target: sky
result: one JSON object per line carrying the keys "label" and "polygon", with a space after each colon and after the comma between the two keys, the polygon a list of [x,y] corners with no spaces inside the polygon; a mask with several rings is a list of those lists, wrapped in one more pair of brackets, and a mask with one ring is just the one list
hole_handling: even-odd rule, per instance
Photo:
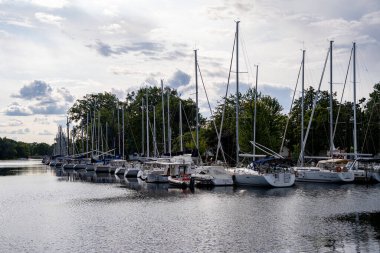
{"label": "sky", "polygon": [[[27,142],[53,142],[59,124],[64,124],[67,111],[74,102],[87,94],[107,91],[115,94],[122,100],[128,92],[147,86],[159,85],[161,78],[166,85],[177,89],[183,98],[195,98],[194,48],[198,50],[198,61],[204,82],[212,107],[224,96],[228,75],[236,25],[235,21],[239,20],[239,56],[240,88],[242,92],[255,84],[255,65],[259,65],[258,82],[258,92],[276,97],[284,108],[284,113],[289,110],[302,55],[302,49],[306,50],[305,69],[305,86],[318,87],[330,40],[334,40],[333,59],[334,92],[341,93],[353,41],[357,43],[357,98],[367,97],[374,84],[380,81],[380,0],[287,0],[197,0],[191,1],[177,0],[111,0],[107,1],[87,0],[0,0],[0,136]],[[199,82],[200,112],[206,116],[210,115],[204,90]],[[350,71],[347,93],[343,94],[346,100],[352,100],[352,75]],[[233,63],[230,92],[235,92],[235,65]],[[328,89],[329,70],[326,70],[321,89]]]}

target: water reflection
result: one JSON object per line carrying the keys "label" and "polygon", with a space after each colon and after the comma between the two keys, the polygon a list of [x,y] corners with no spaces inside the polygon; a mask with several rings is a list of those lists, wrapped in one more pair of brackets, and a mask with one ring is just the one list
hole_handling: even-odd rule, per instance
{"label": "water reflection", "polygon": [[[299,184],[291,188],[270,189],[231,187],[197,188],[193,190],[173,188],[166,184],[149,184],[139,179],[131,179],[109,174],[101,174],[93,172],[56,169],[39,165],[32,165],[38,167],[25,166],[0,169],[1,174],[16,176],[4,177],[0,176],[0,204],[2,211],[0,215],[0,251],[9,252],[23,252],[27,246],[34,252],[88,252],[94,251],[93,245],[99,246],[99,251],[110,251],[110,244],[115,252],[128,249],[132,251],[165,252],[177,251],[182,252],[330,252],[380,252],[380,228],[380,184],[368,186],[351,184],[344,185],[322,184]],[[57,233],[65,240],[55,240]],[[35,230],[24,230],[25,225]],[[103,240],[108,243],[99,244],[99,240]],[[34,231],[38,231],[40,236],[36,237]],[[32,177],[18,175],[27,175],[34,173]],[[121,235],[128,240],[120,240]]]}

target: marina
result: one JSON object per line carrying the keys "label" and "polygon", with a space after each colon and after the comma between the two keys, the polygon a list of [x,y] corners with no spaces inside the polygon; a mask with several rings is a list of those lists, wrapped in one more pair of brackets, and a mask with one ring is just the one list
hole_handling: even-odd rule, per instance
{"label": "marina", "polygon": [[379,252],[380,248],[379,238],[380,234],[379,218],[380,212],[380,184],[332,184],[300,183],[290,188],[224,187],[184,189],[172,188],[167,184],[150,184],[136,178],[120,178],[116,175],[82,171],[65,171],[40,164],[40,160],[33,161],[10,161],[0,162],[0,205],[2,209],[0,216],[2,227],[0,231],[0,248],[5,252],[44,252],[63,251],[88,252],[95,248],[102,252],[128,251],[133,252],[314,252]]}
{"label": "marina", "polygon": [[280,1],[276,0],[202,1],[140,1],[0,0],[0,54],[3,63],[0,67],[0,82],[3,88],[0,98],[0,253],[89,252],[229,252],[287,253],[298,252],[380,253],[380,47],[380,1]]}

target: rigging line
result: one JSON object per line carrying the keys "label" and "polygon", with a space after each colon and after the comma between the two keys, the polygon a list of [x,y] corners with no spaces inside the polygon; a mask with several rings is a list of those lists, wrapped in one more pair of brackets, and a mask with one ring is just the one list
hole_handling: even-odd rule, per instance
{"label": "rigging line", "polygon": [[[318,101],[321,86],[326,68],[328,57],[329,59],[330,48],[329,48],[326,56],[324,66],[320,80],[317,92],[313,102],[312,112],[311,113],[307,129],[302,145],[301,150],[305,150],[305,145],[307,140],[311,125],[315,110],[317,101]],[[301,152],[298,159],[299,164],[301,161]]]}
{"label": "rigging line", "polygon": [[[263,148],[254,144],[253,143],[252,141],[252,143],[255,147],[260,150],[264,153],[271,156],[275,156],[273,154],[268,151],[267,151]],[[283,158],[282,156],[281,158]]]}
{"label": "rigging line", "polygon": [[364,139],[361,150],[361,153],[363,153],[364,147],[366,142],[368,131],[369,131],[370,123],[371,122],[374,110],[374,106],[378,105],[377,104],[377,101],[374,101],[374,103],[372,105],[370,117],[368,121],[368,122],[365,134]]}
{"label": "rigging line", "polygon": [[342,105],[343,98],[347,81],[350,67],[351,63],[351,61],[353,53],[353,49],[352,47],[347,69],[344,83],[343,90],[341,96],[340,103],[338,109],[337,115],[334,128],[333,137],[332,135],[333,140],[334,140],[338,123],[340,113]]}
{"label": "rigging line", "polygon": [[[131,126],[130,128],[129,121],[128,122],[127,117],[125,117],[126,124],[125,124],[131,133],[133,140],[133,141],[135,145],[136,150],[138,150],[138,148],[136,140],[133,132]],[[123,140],[125,137],[126,136],[123,136]],[[142,153],[143,152],[139,153],[142,154]]]}
{"label": "rigging line", "polygon": [[[240,39],[243,51],[244,60],[247,68],[247,79],[248,77],[247,84],[251,83],[250,82],[250,71],[252,71],[252,70],[246,48],[244,39],[242,35],[241,30],[239,34],[241,39]],[[250,86],[253,86],[253,82],[252,85]],[[253,76],[252,77],[253,79]]]}
{"label": "rigging line", "polygon": [[293,94],[291,105],[290,107],[288,116],[284,132],[282,140],[282,143],[280,149],[280,154],[283,150],[283,148],[287,131],[289,123],[291,116],[291,112],[293,108],[294,101],[297,89],[299,81],[299,79],[302,67],[302,60],[300,66],[299,70],[295,87]]}
{"label": "rigging line", "polygon": [[[155,145],[154,150],[156,150],[152,152],[157,152],[155,153],[159,156],[160,155],[157,147],[157,138],[153,138],[155,143],[154,143]],[[154,137],[154,133],[152,124],[150,120],[149,121],[149,127],[151,135]]]}
{"label": "rigging line", "polygon": [[[373,81],[373,77],[368,70],[368,68],[364,61],[365,60],[360,61],[359,62],[364,69],[366,73],[367,71],[369,82],[372,84],[370,85],[374,85],[376,82]],[[359,50],[357,50],[360,59],[365,59],[362,55],[361,51]]]}
{"label": "rigging line", "polygon": [[[258,146],[266,150],[268,151],[266,152],[271,152],[273,156],[277,156],[283,158],[283,156],[282,156],[269,148],[259,143],[257,143],[255,144],[256,148]],[[254,143],[252,142],[251,142],[252,144]]]}
{"label": "rigging line", "polygon": [[[218,137],[219,135],[215,121],[215,117],[214,119],[213,114],[209,100],[208,95],[204,82],[203,78],[199,64],[198,62],[197,65],[201,80],[205,93],[207,100],[209,108],[212,121],[217,135]],[[223,147],[221,147],[222,156],[225,163],[226,163],[226,159],[225,159]]]}
{"label": "rigging line", "polygon": [[[254,71],[247,52],[246,45],[244,38],[244,35],[240,30],[239,34],[241,39],[240,39],[242,44],[243,52],[245,59],[248,71],[248,83],[250,82],[249,80],[250,72],[251,74],[252,79],[254,79],[253,73],[255,73],[255,71]],[[253,88],[254,84],[254,82],[251,83],[251,88]]]}
{"label": "rigging line", "polygon": [[[194,144],[196,148],[196,142],[193,134],[193,130],[192,132],[191,130],[188,118],[186,113],[184,107],[182,107],[182,110],[184,114],[186,121],[188,125],[189,130],[190,128],[190,133]],[[199,148],[197,151],[201,161],[201,165],[203,163],[202,158],[200,155],[200,153]]]}
{"label": "rigging line", "polygon": [[215,160],[217,160],[219,151],[219,149],[221,146],[221,139],[223,127],[225,111],[228,97],[228,93],[230,81],[232,65],[233,63],[233,59],[235,47],[236,39],[236,31],[235,33],[232,52],[231,57],[230,65],[228,77],[226,91],[224,99],[223,109],[222,113],[222,117],[221,121],[219,134],[218,139],[218,143],[217,150],[215,158]]}

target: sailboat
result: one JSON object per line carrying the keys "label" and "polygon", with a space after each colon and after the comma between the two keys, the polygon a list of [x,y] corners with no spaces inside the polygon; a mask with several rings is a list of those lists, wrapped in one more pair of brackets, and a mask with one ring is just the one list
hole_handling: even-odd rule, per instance
{"label": "sailboat", "polygon": [[[235,184],[248,186],[271,187],[289,187],[294,185],[295,179],[295,175],[291,171],[289,166],[285,165],[281,159],[272,158],[278,162],[271,163],[270,160],[260,160],[251,164],[251,166],[240,168],[237,167],[229,170],[232,174]],[[236,28],[235,40],[236,50],[236,164],[238,167],[239,161],[239,98],[239,53],[238,49],[239,43],[239,21],[236,21]],[[257,94],[257,77],[256,79],[256,94]],[[254,139],[254,149],[256,144]],[[255,97],[257,100],[257,95]]]}
{"label": "sailboat", "polygon": [[[317,100],[317,95],[314,100],[313,105],[313,110],[309,122],[308,128],[306,134],[306,138],[304,138],[304,121],[303,123],[304,115],[304,77],[305,55],[305,50],[303,50],[302,67],[302,82],[301,113],[301,139],[300,166],[294,167],[293,168],[295,172],[297,182],[304,182],[327,183],[348,183],[354,181],[354,174],[344,166],[340,166],[339,164],[344,164],[349,161],[335,160],[319,161],[316,166],[304,166],[304,150],[308,132],[310,128],[311,123]],[[330,41],[330,47],[326,58],[323,72],[324,72],[329,54],[330,56],[330,118],[330,155],[332,158],[334,149],[333,140],[333,124],[332,120],[333,118],[332,113],[333,115],[332,90],[332,86],[333,82],[332,77],[332,51],[333,41]],[[323,77],[323,74],[322,75],[318,90],[319,92]],[[325,166],[328,162],[331,166]]]}

